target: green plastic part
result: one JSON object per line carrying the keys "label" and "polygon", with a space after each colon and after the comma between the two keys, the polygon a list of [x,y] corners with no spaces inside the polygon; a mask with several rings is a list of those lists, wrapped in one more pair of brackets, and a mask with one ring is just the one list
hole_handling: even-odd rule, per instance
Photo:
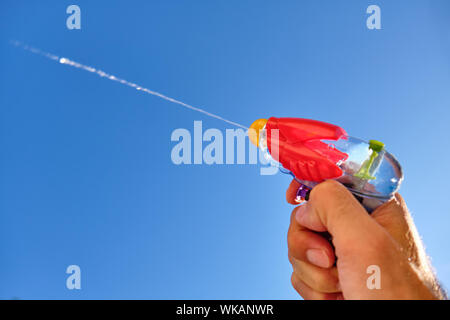
{"label": "green plastic part", "polygon": [[372,152],[368,160],[365,160],[361,167],[358,171],[354,176],[362,179],[369,180],[373,180],[377,177],[373,177],[370,173],[373,164],[379,153],[383,150],[385,145],[381,142],[376,140],[370,140],[369,143],[369,147],[372,151]]}
{"label": "green plastic part", "polygon": [[369,143],[369,148],[377,152],[377,153],[381,152],[384,148],[385,144],[381,142],[376,140],[370,140]]}

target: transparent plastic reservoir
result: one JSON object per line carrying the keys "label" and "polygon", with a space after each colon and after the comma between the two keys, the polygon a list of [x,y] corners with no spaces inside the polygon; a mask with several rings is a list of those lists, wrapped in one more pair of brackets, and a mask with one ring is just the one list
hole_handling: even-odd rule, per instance
{"label": "transparent plastic reservoir", "polygon": [[[323,140],[322,142],[327,143],[330,148],[335,148],[349,155],[347,159],[339,161],[336,164],[342,169],[343,175],[335,179],[343,184],[354,193],[367,197],[390,199],[399,188],[403,177],[401,166],[394,156],[385,150],[383,145],[376,141],[367,142],[353,137],[346,137],[335,141],[331,141]],[[379,147],[374,147],[374,144]]]}

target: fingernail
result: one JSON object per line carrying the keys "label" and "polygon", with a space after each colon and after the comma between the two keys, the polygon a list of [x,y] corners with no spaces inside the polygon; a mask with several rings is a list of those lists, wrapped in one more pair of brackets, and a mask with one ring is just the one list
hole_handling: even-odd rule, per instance
{"label": "fingernail", "polygon": [[318,249],[310,249],[306,251],[306,256],[309,262],[319,267],[326,268],[328,268],[330,265],[329,259],[324,250]]}
{"label": "fingernail", "polygon": [[296,210],[296,214],[295,217],[296,221],[300,224],[302,224],[304,217],[306,213],[306,208],[307,204],[302,204],[304,205],[300,205]]}

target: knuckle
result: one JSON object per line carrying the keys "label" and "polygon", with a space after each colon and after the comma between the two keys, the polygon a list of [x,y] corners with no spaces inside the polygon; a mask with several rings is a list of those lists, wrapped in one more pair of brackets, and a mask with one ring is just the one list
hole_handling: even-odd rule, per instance
{"label": "knuckle", "polygon": [[310,197],[311,200],[324,196],[329,196],[333,194],[338,194],[342,192],[342,188],[345,188],[338,182],[334,180],[327,180],[323,182],[314,187],[311,192]]}
{"label": "knuckle", "polygon": [[290,279],[292,287],[300,293],[299,291],[298,284],[299,281],[296,276],[294,272],[291,275],[291,279]]}
{"label": "knuckle", "polygon": [[296,277],[295,279],[295,275],[292,271],[290,282],[291,281],[292,286],[295,287],[295,286],[297,282]]}
{"label": "knuckle", "polygon": [[329,225],[335,222],[346,220],[349,214],[354,214],[355,210],[360,210],[365,211],[348,189],[340,183],[334,180],[326,180],[312,189],[310,199],[314,207],[317,214],[321,218],[323,225]]}
{"label": "knuckle", "polygon": [[339,280],[330,270],[320,270],[308,264],[301,261],[297,261],[293,258],[293,273],[297,279],[301,280],[305,283],[312,289],[318,292],[327,293],[331,293],[336,292],[337,285]]}
{"label": "knuckle", "polygon": [[298,236],[298,233],[292,232],[288,232],[287,243],[288,241],[288,250],[293,257],[297,257],[297,258],[303,255],[303,253],[306,249],[305,240],[303,237]]}
{"label": "knuckle", "polygon": [[291,278],[291,284],[292,286],[298,294],[305,298],[305,293],[303,287],[302,289],[301,280],[294,274],[296,273],[292,273]]}
{"label": "knuckle", "polygon": [[296,211],[298,207],[295,207],[291,212],[290,219],[290,223],[291,225],[295,223],[295,217]]}
{"label": "knuckle", "polygon": [[293,272],[297,277],[297,278],[302,280],[308,283],[312,283],[310,279],[314,279],[314,275],[308,270],[307,263],[301,261],[294,258],[293,261]]}
{"label": "knuckle", "polygon": [[292,266],[294,262],[293,263],[293,258],[291,253],[292,252],[288,251],[288,259]]}
{"label": "knuckle", "polygon": [[288,230],[287,237],[288,250],[291,251],[289,250],[293,249],[294,239],[293,240],[294,236],[293,233],[291,230],[289,232]]}
{"label": "knuckle", "polygon": [[337,279],[331,276],[327,275],[322,275],[317,277],[316,278],[316,283],[314,284],[317,291],[325,293],[332,293],[336,291],[336,289],[338,281]]}

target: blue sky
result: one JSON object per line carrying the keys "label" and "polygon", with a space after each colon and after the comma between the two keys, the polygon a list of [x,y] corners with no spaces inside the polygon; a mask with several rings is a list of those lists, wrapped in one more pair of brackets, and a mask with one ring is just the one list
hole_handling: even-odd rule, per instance
{"label": "blue sky", "polygon": [[[256,117],[287,116],[318,119],[340,125],[353,136],[384,141],[404,166],[405,179],[401,189],[443,285],[450,286],[448,183],[450,96],[450,5],[449,1],[206,1],[11,1],[0,3],[0,117],[0,298],[121,299],[294,299],[299,297],[290,286],[291,268],[287,259],[286,234],[292,207],[284,202],[289,178],[283,175],[261,176],[257,165],[174,165],[170,159],[172,131],[180,127],[192,130],[194,120],[203,120],[203,127],[224,130],[231,126],[94,75],[62,65],[10,45],[9,40],[19,40],[42,49],[93,66],[248,126]],[[73,263],[82,267],[82,290],[67,290],[65,269]],[[67,30],[65,9],[72,3],[81,6],[82,30]],[[381,6],[382,30],[367,30],[365,10],[371,3]]]}

